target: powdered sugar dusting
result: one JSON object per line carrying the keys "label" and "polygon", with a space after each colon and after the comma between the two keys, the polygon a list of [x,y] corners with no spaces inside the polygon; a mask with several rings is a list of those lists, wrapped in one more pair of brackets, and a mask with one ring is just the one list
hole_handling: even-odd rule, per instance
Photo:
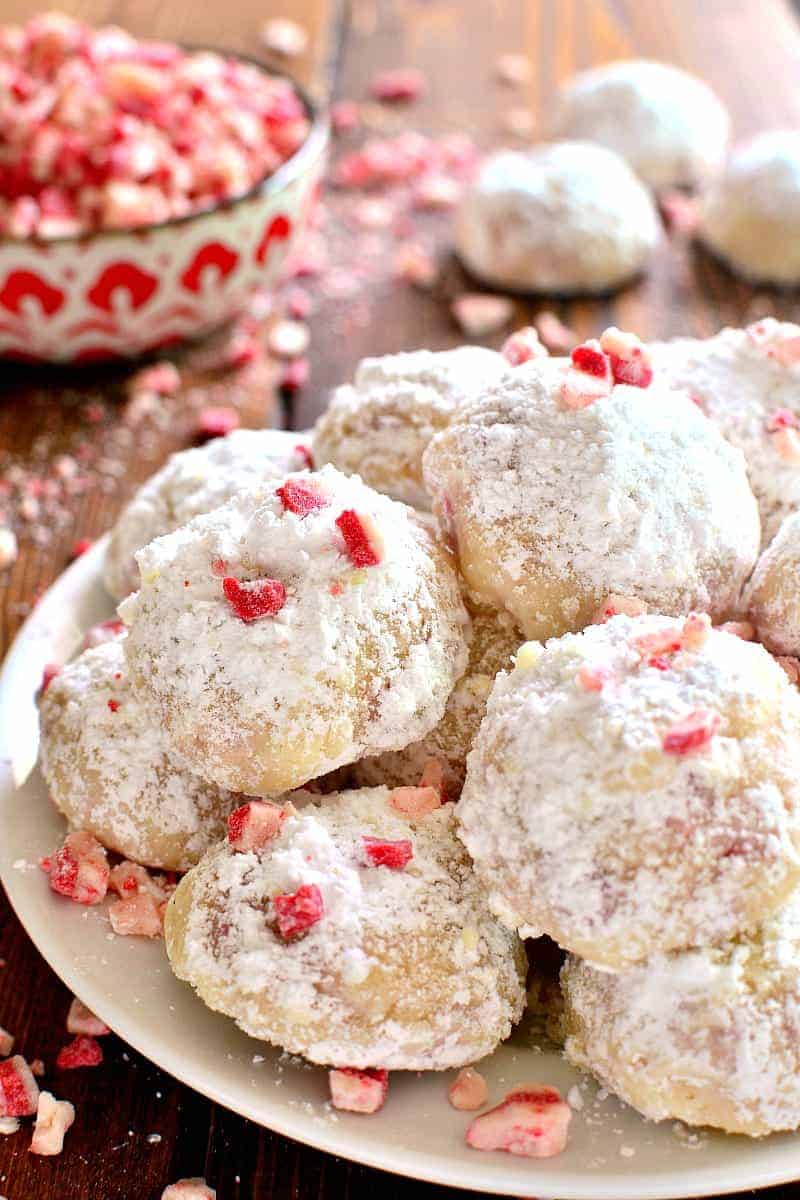
{"label": "powdered sugar dusting", "polygon": [[759,638],[774,654],[800,657],[800,513],[793,513],[785,519],[774,538],[759,559],[743,598],[743,608],[757,631]]}
{"label": "powdered sugar dusting", "polygon": [[365,359],[357,367],[353,385],[343,385],[333,393],[328,409],[322,414],[313,431],[314,456],[318,465],[329,461],[345,473],[358,473],[368,485],[418,508],[427,509],[430,503],[421,478],[422,455],[435,432],[445,427],[460,403],[503,375],[508,364],[495,352],[479,346],[463,346],[453,350],[437,352],[421,350]]}
{"label": "powdered sugar dusting", "polygon": [[[551,935],[559,944],[600,965],[618,969],[657,951],[714,942],[751,927],[782,903],[800,878],[799,770],[800,698],[764,648],[715,630],[694,654],[680,648],[649,657],[646,639],[681,630],[682,623],[658,616],[620,617],[551,642],[532,665],[498,677],[476,743],[468,759],[467,779],[458,808],[462,836],[503,920]],[[709,710],[719,719],[711,738],[679,755],[663,752],[666,731],[699,710]],[[586,663],[610,667],[615,681],[600,691],[585,691],[575,678]]]}
{"label": "powdered sugar dusting", "polygon": [[[137,555],[143,588],[120,608],[131,629],[125,648],[136,680],[150,696],[174,741],[197,771],[225,786],[258,795],[293,787],[369,753],[399,748],[422,737],[440,720],[448,694],[466,666],[466,615],[449,555],[418,522],[412,511],[327,466],[312,479],[330,494],[331,504],[302,516],[286,511],[273,486],[243,492],[224,506],[155,541]],[[246,581],[269,576],[286,587],[286,602],[275,615],[245,624],[226,601],[215,563],[225,575]],[[354,568],[336,523],[344,509],[370,520],[384,547],[380,564]]]}
{"label": "powdered sugar dusting", "polygon": [[[376,788],[319,798],[305,793],[293,798],[299,807],[264,853],[237,853],[221,844],[181,883],[167,914],[167,947],[175,973],[191,982],[211,1007],[230,1014],[245,1031],[324,1065],[436,1070],[470,1063],[490,1052],[509,1033],[523,1006],[524,959],[519,942],[492,919],[465,854],[455,837],[453,807],[446,806],[416,822],[407,821],[390,806],[388,788]],[[296,891],[302,885],[315,885],[323,896],[324,916],[299,939],[285,943],[275,934],[272,897]],[[414,857],[402,871],[372,866],[363,854],[363,834],[412,841]]]}

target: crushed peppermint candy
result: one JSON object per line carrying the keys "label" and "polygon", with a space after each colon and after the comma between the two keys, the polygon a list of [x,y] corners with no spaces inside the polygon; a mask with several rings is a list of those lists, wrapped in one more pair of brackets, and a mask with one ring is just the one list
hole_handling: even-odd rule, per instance
{"label": "crushed peppermint candy", "polygon": [[456,1078],[448,1087],[448,1100],[452,1107],[461,1111],[474,1111],[480,1108],[488,1101],[488,1088],[485,1078],[471,1066],[460,1070]]}
{"label": "crushed peppermint candy", "polygon": [[516,331],[507,338],[501,349],[501,353],[511,366],[517,366],[536,358],[543,358],[548,356],[548,350],[541,342],[537,330],[531,326],[526,326]]}
{"label": "crushed peppermint candy", "polygon": [[49,884],[53,891],[79,904],[90,906],[101,903],[107,892],[110,869],[105,849],[92,835],[85,831],[77,831],[67,835],[63,844],[50,859],[44,861],[42,865],[49,875]]}
{"label": "crushed peppermint candy", "polygon": [[454,318],[461,330],[470,338],[482,338],[498,332],[506,326],[512,318],[514,310],[514,304],[508,297],[483,293],[462,293],[453,300],[451,310]]}
{"label": "crushed peppermint candy", "polygon": [[82,1034],[76,1037],[59,1051],[56,1060],[56,1069],[65,1070],[99,1066],[103,1061],[103,1051],[95,1036]]}
{"label": "crushed peppermint candy", "polygon": [[180,1180],[166,1187],[162,1193],[161,1200],[216,1200],[217,1193],[215,1189],[209,1186],[203,1178],[193,1177]]}
{"label": "crushed peppermint candy", "polygon": [[317,884],[303,884],[293,893],[276,895],[272,901],[276,917],[276,927],[281,938],[285,941],[289,941],[303,934],[324,917],[324,899]]}
{"label": "crushed peppermint candy", "polygon": [[304,54],[308,46],[309,38],[307,30],[297,22],[285,17],[276,17],[267,21],[261,31],[261,39],[267,50],[286,58],[295,58]]}
{"label": "crushed peppermint candy", "polygon": [[256,851],[265,848],[279,833],[282,825],[288,815],[286,809],[265,801],[252,800],[234,810],[228,818],[227,833],[228,840],[233,849],[240,852]]}
{"label": "crushed peppermint candy", "polygon": [[11,1058],[0,1061],[0,1118],[30,1116],[36,1112],[39,1094],[39,1088],[27,1062],[22,1056],[17,1055]]}
{"label": "crushed peppermint candy", "polygon": [[473,1120],[466,1133],[466,1144],[477,1150],[501,1150],[512,1154],[537,1158],[554,1157],[565,1149],[572,1111],[556,1088],[538,1084],[527,1084],[513,1088],[499,1105]]}
{"label": "crushed peppermint candy", "polygon": [[389,802],[391,806],[411,819],[420,819],[442,806],[442,794],[440,788],[431,786],[403,786],[391,790],[389,794]]}
{"label": "crushed peppermint candy", "polygon": [[377,101],[392,103],[400,103],[416,101],[425,90],[425,78],[422,72],[413,68],[398,68],[379,72],[374,76],[369,86],[370,93]]}
{"label": "crushed peppermint candy", "polygon": [[382,536],[373,519],[369,514],[359,513],[352,509],[345,509],[336,519],[335,524],[342,534],[347,555],[355,566],[361,568],[379,565],[383,559],[385,551]]}
{"label": "crushed peppermint candy", "polygon": [[290,478],[276,490],[276,494],[280,498],[285,510],[301,517],[305,517],[312,512],[330,505],[331,498],[320,484],[312,480],[306,480],[302,478]]}
{"label": "crushed peppermint candy", "polygon": [[31,1153],[43,1156],[55,1156],[62,1153],[65,1135],[74,1123],[76,1110],[71,1102],[58,1100],[49,1092],[43,1091],[39,1094],[35,1122],[30,1149]]}
{"label": "crushed peppermint candy", "polygon": [[560,398],[564,407],[568,409],[579,409],[589,406],[602,397],[610,395],[614,383],[610,358],[606,355],[597,339],[591,339],[572,350],[571,362],[561,387]]}
{"label": "crushed peppermint candy", "polygon": [[339,1110],[367,1114],[373,1114],[382,1108],[388,1093],[388,1071],[384,1069],[370,1069],[338,1068],[329,1071],[329,1082],[332,1106]]}
{"label": "crushed peppermint candy", "polygon": [[719,729],[721,722],[720,714],[714,710],[705,708],[698,708],[689,713],[686,718],[674,723],[663,737],[662,746],[665,753],[678,756],[686,755],[705,748]]}
{"label": "crushed peppermint candy", "polygon": [[163,932],[163,918],[165,902],[160,902],[149,892],[138,892],[115,902],[109,907],[108,915],[112,930],[119,936],[138,936],[150,938],[160,937]]}
{"label": "crushed peppermint candy", "polygon": [[84,1005],[77,997],[73,997],[66,1021],[67,1032],[76,1036],[83,1035],[94,1037],[106,1036],[111,1032],[110,1028]]}
{"label": "crushed peppermint candy", "polygon": [[648,387],[653,379],[653,371],[651,357],[646,347],[635,334],[621,331],[615,327],[609,327],[600,335],[600,346],[609,359],[614,382],[644,388]]}
{"label": "crushed peppermint candy", "polygon": [[408,839],[402,839],[393,841],[362,834],[362,843],[366,857],[370,864],[374,866],[383,866],[393,870],[402,870],[413,859],[413,843]]}
{"label": "crushed peppermint candy", "polygon": [[235,615],[245,623],[250,623],[268,616],[275,616],[284,606],[288,597],[285,586],[280,580],[264,579],[242,582],[228,575],[222,582],[224,595]]}

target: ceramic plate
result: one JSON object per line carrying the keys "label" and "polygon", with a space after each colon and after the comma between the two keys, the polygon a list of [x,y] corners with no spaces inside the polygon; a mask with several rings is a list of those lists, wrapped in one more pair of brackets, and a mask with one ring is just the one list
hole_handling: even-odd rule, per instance
{"label": "ceramic plate", "polygon": [[328,1105],[326,1071],[299,1063],[241,1034],[230,1020],[211,1012],[171,975],[161,944],[114,936],[102,908],[86,910],[54,896],[35,863],[62,840],[65,826],[53,808],[36,765],[38,733],[34,696],[45,662],[65,660],[88,627],[113,613],[100,581],[101,543],[70,567],[37,606],[9,653],[0,683],[0,877],[22,924],[55,973],[125,1040],[163,1069],[213,1100],[266,1127],[323,1150],[404,1175],[490,1193],[568,1200],[634,1200],[704,1196],[765,1186],[800,1178],[800,1137],[779,1135],[759,1142],[686,1129],[674,1123],[650,1124],[567,1066],[555,1050],[522,1033],[481,1065],[496,1100],[514,1084],[536,1080],[555,1085],[582,1105],[574,1115],[568,1149],[557,1159],[538,1161],[468,1150],[462,1137],[469,1118],[449,1107],[445,1091],[450,1075],[393,1073],[387,1105],[377,1116],[365,1117],[334,1113]]}

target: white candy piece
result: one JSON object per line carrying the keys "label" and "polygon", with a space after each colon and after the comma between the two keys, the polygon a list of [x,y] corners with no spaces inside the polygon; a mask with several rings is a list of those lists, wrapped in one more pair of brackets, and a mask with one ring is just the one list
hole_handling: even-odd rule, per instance
{"label": "white candy piece", "polygon": [[642,59],[635,59],[609,63],[574,75],[560,91],[551,136],[596,142],[621,155],[644,182],[655,189],[696,184],[719,169],[725,156],[730,127],[729,114],[711,88],[703,81],[673,65]]}
{"label": "white candy piece", "polygon": [[39,1094],[36,1118],[30,1149],[31,1153],[43,1156],[56,1156],[62,1152],[65,1135],[75,1121],[75,1108],[70,1102],[58,1100],[49,1092],[44,1091]]}
{"label": "white candy piece", "polygon": [[66,1024],[67,1032],[74,1035],[84,1035],[96,1037],[105,1036],[111,1033],[110,1028],[84,1005],[77,997],[73,997],[68,1014]]}
{"label": "white candy piece", "polygon": [[194,1177],[180,1180],[170,1185],[163,1191],[161,1200],[216,1200],[217,1193],[215,1189],[210,1187],[203,1178]]}
{"label": "white candy piece", "polygon": [[572,1116],[572,1109],[561,1097],[557,1089],[541,1084],[522,1084],[512,1090],[499,1105],[473,1120],[466,1133],[466,1142],[471,1148],[479,1150],[499,1150],[526,1157],[539,1158],[553,1157],[561,1153],[566,1146],[568,1129]]}
{"label": "white candy piece", "polygon": [[495,288],[558,294],[601,293],[620,287],[642,271],[660,237],[660,222],[649,193],[623,160],[613,152],[587,142],[568,141],[542,145],[525,152],[503,151],[488,157],[462,201],[456,220],[456,247],[466,267],[474,275]]}
{"label": "white candy piece", "polygon": [[353,1069],[332,1069],[329,1073],[329,1082],[332,1106],[338,1110],[369,1114],[379,1111],[384,1104],[388,1089],[388,1076],[386,1071],[379,1072],[361,1071]]}
{"label": "white candy piece", "polygon": [[737,274],[754,283],[793,286],[800,282],[800,131],[778,130],[761,134],[734,151],[724,171],[709,187],[702,198],[699,235],[702,241]]}

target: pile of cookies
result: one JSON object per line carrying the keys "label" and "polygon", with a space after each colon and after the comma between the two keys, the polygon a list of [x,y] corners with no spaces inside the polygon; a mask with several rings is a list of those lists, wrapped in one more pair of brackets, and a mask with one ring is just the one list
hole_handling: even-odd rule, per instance
{"label": "pile of cookies", "polygon": [[[748,329],[650,347],[616,328],[552,359],[529,330],[515,333],[502,354],[476,347],[365,360],[308,437],[278,431],[240,432],[177,455],[133,498],[110,536],[104,574],[121,616],[48,682],[41,698],[42,771],[73,832],[48,865],[53,889],[88,904],[106,894],[109,851],[124,858],[112,924],[121,932],[164,932],[172,970],[249,1034],[330,1068],[334,1105],[369,1112],[383,1104],[390,1070],[462,1069],[450,1095],[457,1107],[481,1108],[487,1091],[473,1065],[509,1036],[526,1008],[526,971],[539,969],[536,939],[546,935],[564,950],[558,1023],[567,1056],[652,1119],[671,1117],[755,1136],[800,1125],[800,700],[795,684],[800,648],[800,520],[792,514],[800,478],[800,328],[766,320]],[[542,1156],[563,1148],[570,1112],[553,1088],[519,1087],[469,1126],[470,1145]]]}

